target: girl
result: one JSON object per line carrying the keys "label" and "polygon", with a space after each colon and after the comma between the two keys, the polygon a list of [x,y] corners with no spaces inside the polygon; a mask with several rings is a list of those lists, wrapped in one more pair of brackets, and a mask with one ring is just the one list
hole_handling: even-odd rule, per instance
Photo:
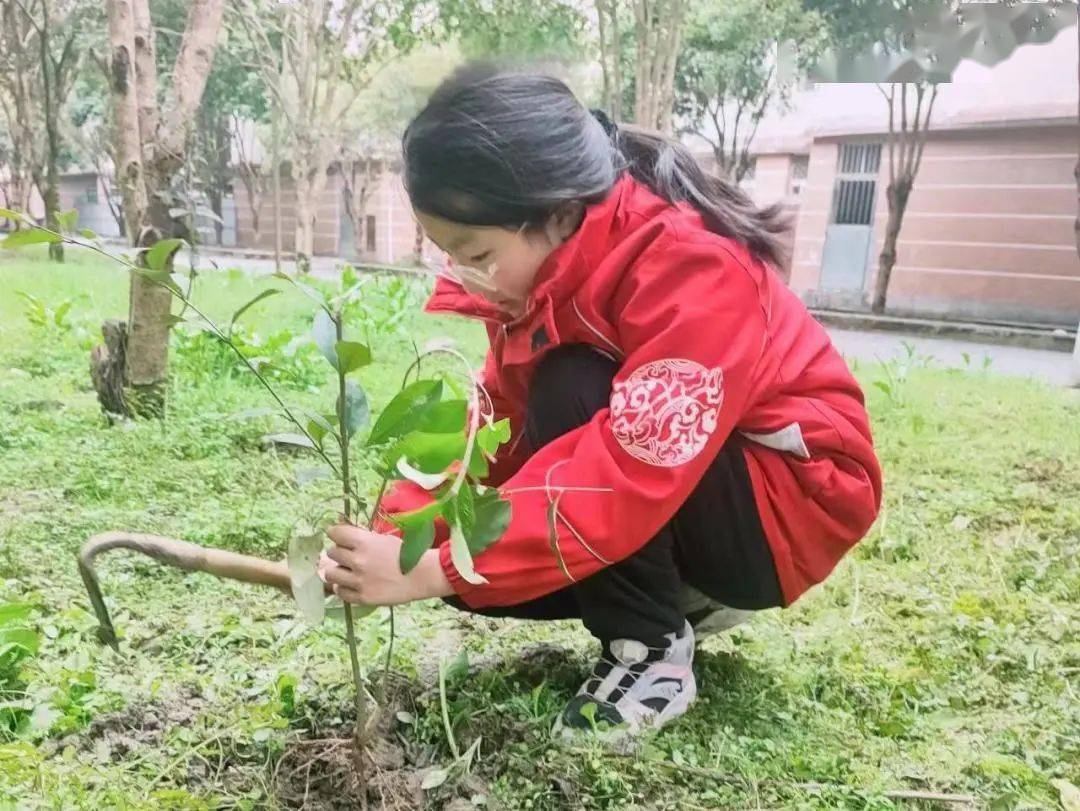
{"label": "girl", "polygon": [[[591,727],[589,716],[632,731],[658,727],[685,712],[697,693],[692,666],[695,638],[739,623],[753,611],[789,605],[825,576],[870,527],[880,506],[881,478],[860,389],[821,326],[777,276],[779,211],[757,209],[737,187],[706,174],[683,146],[654,133],[614,125],[602,113],[587,111],[557,78],[473,66],[456,73],[438,89],[404,134],[404,173],[410,201],[428,237],[449,255],[452,280],[440,279],[426,309],[483,319],[491,344],[481,379],[497,418],[509,417],[515,435],[493,467],[489,483],[511,492],[512,520],[506,533],[474,561],[484,585],[466,583],[452,566],[444,537],[407,576],[399,570],[397,536],[335,526],[324,578],[348,602],[388,605],[435,597],[480,614],[538,619],[579,618],[603,646],[599,661],[560,719],[565,728]],[[430,497],[410,484],[383,501],[389,514],[419,508]],[[568,582],[550,547],[547,488],[569,488],[556,498],[557,540],[572,582]]]}

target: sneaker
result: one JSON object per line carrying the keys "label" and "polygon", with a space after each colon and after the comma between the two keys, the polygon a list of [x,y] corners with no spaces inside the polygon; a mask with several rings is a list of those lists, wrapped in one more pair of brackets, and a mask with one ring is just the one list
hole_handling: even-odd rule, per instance
{"label": "sneaker", "polygon": [[680,608],[693,629],[697,641],[731,629],[748,621],[754,612],[725,605],[713,599],[691,586],[684,583],[680,591]]}
{"label": "sneaker", "polygon": [[592,730],[605,735],[623,733],[635,734],[647,729],[657,729],[686,712],[696,695],[696,683],[692,668],[695,641],[692,627],[687,622],[682,631],[669,633],[663,647],[650,647],[637,640],[617,639],[605,644],[602,655],[589,677],[565,709],[556,725],[556,731],[564,736],[573,735],[575,730]]}

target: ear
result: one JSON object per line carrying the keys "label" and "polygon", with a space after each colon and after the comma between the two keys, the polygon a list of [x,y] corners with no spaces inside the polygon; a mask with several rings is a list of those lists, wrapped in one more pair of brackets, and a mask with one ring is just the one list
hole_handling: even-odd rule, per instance
{"label": "ear", "polygon": [[584,204],[576,201],[563,204],[557,209],[549,222],[548,231],[549,236],[555,244],[560,244],[565,241],[576,231],[580,224],[584,213]]}

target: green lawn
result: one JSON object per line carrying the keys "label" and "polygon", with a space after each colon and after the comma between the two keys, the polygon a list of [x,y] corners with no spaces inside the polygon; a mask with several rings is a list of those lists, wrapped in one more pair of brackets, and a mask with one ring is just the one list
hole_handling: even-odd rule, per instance
{"label": "green lawn", "polygon": [[[467,652],[470,668],[450,674],[445,709],[461,750],[481,736],[471,775],[452,777],[422,796],[431,808],[455,798],[505,808],[947,807],[890,793],[920,791],[973,796],[977,807],[1058,807],[1057,779],[1080,785],[1080,400],[1066,392],[984,374],[939,371],[913,362],[861,368],[887,479],[886,506],[876,528],[830,579],[786,612],[766,612],[743,629],[700,646],[696,666],[702,694],[692,713],[630,759],[592,747],[570,751],[551,744],[547,731],[590,664],[590,639],[571,623],[539,625],[472,618],[435,604],[397,611],[395,702],[372,784],[387,808],[412,808],[424,768],[452,763],[435,675],[440,661]],[[3,686],[4,716],[21,721],[0,740],[0,808],[268,808],[342,806],[343,735],[351,708],[349,666],[339,624],[309,631],[282,596],[201,576],[184,576],[121,553],[103,560],[102,579],[122,641],[119,654],[99,645],[73,556],[88,536],[110,528],[148,531],[279,558],[292,527],[333,490],[325,479],[297,484],[311,459],[265,448],[260,437],[284,425],[242,412],[270,405],[264,393],[207,340],[180,339],[166,420],[109,427],[99,412],[87,375],[88,352],[102,318],[124,315],[126,276],[96,259],[76,256],[60,269],[34,254],[0,256],[0,601],[30,603],[40,647]],[[310,322],[310,302],[291,290],[263,302],[244,317],[245,333],[283,367],[288,401],[330,403],[329,383],[307,347],[287,347],[282,329],[302,334]],[[416,343],[448,334],[476,360],[482,355],[482,331],[474,325],[409,313],[396,336],[378,343],[377,362],[362,378],[377,408],[392,395]],[[225,271],[202,281],[197,299],[219,318],[272,282]],[[373,677],[380,671],[389,629],[385,610],[362,621],[362,662]],[[32,326],[15,291],[26,291],[53,309],[70,300],[69,328]]]}

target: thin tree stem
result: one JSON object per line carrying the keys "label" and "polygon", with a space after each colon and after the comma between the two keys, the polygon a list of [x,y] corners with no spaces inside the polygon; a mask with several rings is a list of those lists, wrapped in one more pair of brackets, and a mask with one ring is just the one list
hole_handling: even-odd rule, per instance
{"label": "thin tree stem", "polygon": [[[340,362],[337,369],[338,377],[338,399],[337,403],[342,491],[344,519],[347,523],[352,523],[352,499],[349,464],[349,434],[346,410],[346,374],[340,367]],[[363,683],[359,665],[352,604],[345,600],[344,609],[347,642],[354,684],[354,699],[356,718],[356,737],[358,741],[366,728],[366,715],[363,696]],[[334,324],[337,341],[343,341],[343,327],[341,313],[337,311],[331,315]]]}

